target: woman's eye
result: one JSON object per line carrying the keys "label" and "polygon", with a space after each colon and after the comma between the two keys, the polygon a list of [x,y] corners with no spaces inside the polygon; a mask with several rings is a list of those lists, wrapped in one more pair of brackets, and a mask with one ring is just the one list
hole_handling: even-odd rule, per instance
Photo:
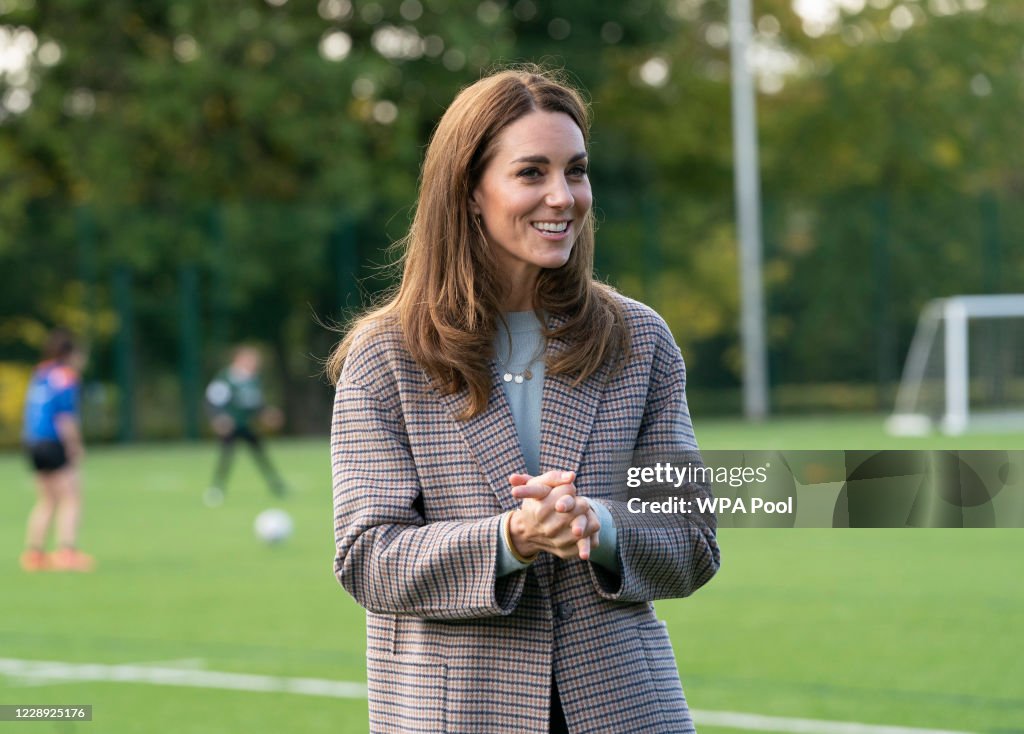
{"label": "woman's eye", "polygon": [[524,178],[538,178],[541,174],[540,169],[533,167],[521,170],[517,175]]}
{"label": "woman's eye", "polygon": [[569,176],[580,177],[587,175],[587,166],[573,166],[569,171]]}

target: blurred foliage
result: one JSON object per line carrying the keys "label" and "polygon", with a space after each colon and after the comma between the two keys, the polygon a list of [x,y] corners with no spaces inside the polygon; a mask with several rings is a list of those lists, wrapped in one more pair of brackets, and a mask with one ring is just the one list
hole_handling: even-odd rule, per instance
{"label": "blurred foliage", "polygon": [[31,368],[24,364],[0,362],[0,436],[7,434],[8,439],[16,437],[21,424],[24,399],[31,377]]}
{"label": "blurred foliage", "polygon": [[[192,368],[182,363],[182,339],[202,339],[202,372],[213,371],[225,345],[241,339],[259,340],[273,349],[293,429],[323,429],[328,419],[330,390],[313,378],[335,337],[313,318],[340,319],[390,282],[385,246],[403,234],[411,213],[422,150],[437,119],[458,89],[498,64],[528,60],[563,66],[587,89],[595,107],[592,178],[600,221],[598,272],[664,313],[688,355],[694,389],[734,387],[739,375],[727,0],[383,0],[256,0],[133,2],[126,0],[0,0],[0,47],[23,48],[24,66],[0,66],[0,306],[0,357],[31,360],[35,345],[25,336],[57,322],[78,326],[94,340],[92,375],[108,382],[129,369],[161,379]],[[754,0],[760,124],[772,380],[775,384],[844,381],[886,385],[897,376],[917,314],[926,299],[956,293],[1024,289],[1022,111],[1024,107],[1024,6],[1012,0],[875,0],[821,23],[798,16],[789,0]],[[199,308],[198,333],[182,328],[182,309]],[[130,273],[130,300],[114,288],[114,272]],[[182,290],[183,272],[199,272],[199,291]]]}

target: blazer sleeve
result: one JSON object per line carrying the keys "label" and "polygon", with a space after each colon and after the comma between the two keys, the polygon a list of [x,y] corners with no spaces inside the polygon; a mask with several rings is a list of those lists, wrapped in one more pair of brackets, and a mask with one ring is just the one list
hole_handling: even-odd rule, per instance
{"label": "blazer sleeve", "polygon": [[380,614],[410,615],[430,619],[466,619],[510,614],[517,605],[524,586],[525,573],[495,577],[501,514],[472,521],[424,522],[420,488],[410,446],[399,411],[358,384],[343,380],[337,387],[332,428],[332,458],[335,538],[336,542],[335,573],[342,586],[367,610]]}
{"label": "blazer sleeve", "polygon": [[[646,602],[664,598],[687,597],[711,579],[720,566],[720,552],[716,537],[717,521],[713,513],[699,514],[636,514],[628,511],[626,501],[601,499],[614,520],[617,536],[618,574],[594,563],[588,564],[596,591],[603,599],[625,602]],[[682,356],[667,327],[664,326],[651,370],[651,382],[641,426],[634,451],[634,464],[639,465],[697,455],[697,447],[685,397],[685,368]],[[711,495],[710,486],[693,484],[685,487],[689,497]]]}

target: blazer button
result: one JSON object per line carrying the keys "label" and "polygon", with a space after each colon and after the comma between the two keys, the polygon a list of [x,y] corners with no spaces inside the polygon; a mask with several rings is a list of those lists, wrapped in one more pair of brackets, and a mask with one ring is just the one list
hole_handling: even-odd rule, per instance
{"label": "blazer button", "polygon": [[554,619],[567,620],[571,619],[574,613],[574,607],[571,602],[565,602],[561,603],[556,603],[553,607],[553,615]]}

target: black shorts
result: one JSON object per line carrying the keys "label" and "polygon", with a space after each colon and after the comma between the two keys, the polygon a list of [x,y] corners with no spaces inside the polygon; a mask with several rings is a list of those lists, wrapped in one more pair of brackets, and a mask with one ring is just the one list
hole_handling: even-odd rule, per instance
{"label": "black shorts", "polygon": [[50,441],[32,442],[25,447],[31,464],[36,471],[46,473],[57,471],[67,466],[69,462],[64,445],[60,441]]}

